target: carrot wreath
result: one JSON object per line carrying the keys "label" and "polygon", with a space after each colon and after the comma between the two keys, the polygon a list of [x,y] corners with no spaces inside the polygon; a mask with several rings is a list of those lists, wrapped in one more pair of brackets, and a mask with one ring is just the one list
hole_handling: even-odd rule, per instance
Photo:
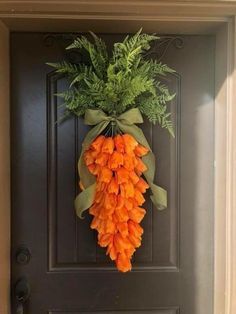
{"label": "carrot wreath", "polygon": [[175,96],[169,94],[168,88],[160,82],[159,78],[174,71],[166,65],[146,58],[145,54],[150,48],[150,43],[159,38],[153,35],[141,34],[141,30],[136,34],[125,38],[123,42],[114,44],[113,55],[109,56],[104,42],[93,33],[94,43],[92,43],[84,36],[79,37],[66,49],[84,49],[90,58],[91,64],[74,64],[64,61],[60,63],[49,63],[58,72],[66,75],[70,83],[70,89],[57,96],[63,97],[65,102],[65,115],[74,114],[78,116],[83,116],[85,125],[93,126],[85,137],[83,142],[81,155],[78,162],[78,167],[81,191],[75,199],[76,214],[81,218],[86,209],[93,217],[90,228],[97,230],[98,236],[98,244],[106,249],[106,253],[116,264],[118,270],[125,272],[131,270],[131,259],[135,251],[141,244],[143,229],[140,224],[146,212],[143,206],[145,199],[143,194],[150,188],[152,202],[157,209],[164,209],[167,205],[167,198],[166,191],[154,183],[155,167],[155,157],[141,129],[136,125],[143,123],[142,115],[146,115],[149,121],[155,124],[157,122],[174,136],[173,128],[166,104]]}

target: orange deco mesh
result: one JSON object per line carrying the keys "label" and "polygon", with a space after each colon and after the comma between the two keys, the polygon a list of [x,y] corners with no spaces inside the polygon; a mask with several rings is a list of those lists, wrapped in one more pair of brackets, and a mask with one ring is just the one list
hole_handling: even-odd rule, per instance
{"label": "orange deco mesh", "polygon": [[125,272],[131,270],[131,259],[137,247],[141,246],[141,239],[143,232],[143,228],[139,225],[146,212],[145,209],[141,207],[145,201],[143,195],[149,187],[146,181],[141,177],[143,172],[147,169],[141,158],[143,156],[148,153],[148,149],[142,146],[129,134],[125,134],[112,137],[98,136],[92,143],[89,148],[84,154],[85,163],[91,173],[96,176],[97,181],[95,198],[92,206],[89,210],[89,213],[94,216],[90,227],[97,230],[98,234],[98,242],[100,246],[107,248],[107,253],[116,263],[118,270]]}

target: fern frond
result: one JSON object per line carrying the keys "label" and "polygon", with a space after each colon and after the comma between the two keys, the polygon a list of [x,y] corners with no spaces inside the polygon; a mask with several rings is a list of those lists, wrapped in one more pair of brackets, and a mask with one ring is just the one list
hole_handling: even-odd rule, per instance
{"label": "fern frond", "polygon": [[48,65],[56,69],[56,72],[59,73],[69,74],[72,75],[78,73],[78,70],[77,65],[71,63],[66,61],[61,61],[63,62],[53,63],[45,63]]}
{"label": "fern frond", "polygon": [[167,106],[159,101],[159,98],[153,97],[147,97],[149,98],[142,99],[139,105],[139,108],[142,113],[147,117],[150,122],[154,124],[158,123],[161,127],[167,129],[174,138],[174,130],[173,125],[171,119],[171,115],[167,110]]}
{"label": "fern frond", "polygon": [[104,67],[107,67],[108,61],[108,54],[106,45],[104,41],[95,34],[94,33],[90,31],[90,33],[94,40],[95,45],[97,49],[98,54],[100,55],[101,61],[104,65]]}
{"label": "fern frond", "polygon": [[150,47],[150,42],[154,40],[158,39],[158,37],[153,35],[144,34],[140,34],[142,29],[140,29],[136,34],[130,37],[131,36],[126,36],[122,43],[115,43],[114,45],[113,58],[113,62],[116,64],[117,68],[121,68],[125,69],[125,74],[129,73],[130,72],[133,65],[137,65],[135,62],[144,51],[149,49]]}
{"label": "fern frond", "polygon": [[141,46],[143,52],[144,51],[150,49],[150,43],[155,40],[159,39],[160,38],[155,35],[145,34],[141,34],[142,28],[137,32],[137,33],[130,37],[128,35],[123,42],[125,46],[126,46],[128,50],[132,50],[137,48],[137,47]]}
{"label": "fern frond", "polygon": [[85,80],[86,79],[90,78],[93,74],[93,68],[84,64],[79,64],[78,67],[79,70],[78,71],[72,78],[71,82],[70,83],[70,87],[71,87],[77,83],[78,83]]}
{"label": "fern frond", "polygon": [[165,64],[161,63],[163,62],[157,62],[156,60],[152,60],[152,59],[148,61],[148,62],[150,69],[150,74],[153,75],[165,75],[169,73],[174,73],[175,71]]}
{"label": "fern frond", "polygon": [[85,36],[81,36],[81,37],[76,38],[73,43],[66,48],[67,50],[74,49],[84,49],[88,52],[90,59],[95,71],[99,77],[103,77],[106,71],[107,63],[107,55],[108,54],[104,53],[105,48],[104,44],[101,39],[100,42],[95,36],[95,45],[90,42]]}

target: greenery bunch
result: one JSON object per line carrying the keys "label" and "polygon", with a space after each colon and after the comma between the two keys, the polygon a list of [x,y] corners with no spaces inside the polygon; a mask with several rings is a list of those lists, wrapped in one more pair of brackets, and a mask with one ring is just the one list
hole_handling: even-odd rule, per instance
{"label": "greenery bunch", "polygon": [[166,85],[161,82],[161,77],[174,71],[165,64],[145,57],[145,53],[151,48],[150,44],[154,41],[160,38],[156,36],[142,33],[140,29],[134,36],[126,36],[123,42],[118,42],[114,44],[112,55],[109,55],[104,41],[93,33],[90,33],[93,38],[93,43],[84,36],[77,37],[73,43],[66,48],[67,50],[74,49],[85,50],[89,57],[89,64],[84,63],[76,64],[65,61],[57,63],[47,63],[51,66],[55,68],[58,73],[62,73],[68,78],[70,86],[68,90],[57,95],[63,98],[65,107],[66,113],[72,113],[78,116],[83,116],[87,109],[101,109],[107,114],[116,116],[132,108],[138,108],[153,124],[158,123],[161,127],[165,128],[174,136],[173,126],[171,120],[170,114],[167,108],[167,103],[172,100],[175,96],[170,93]]}

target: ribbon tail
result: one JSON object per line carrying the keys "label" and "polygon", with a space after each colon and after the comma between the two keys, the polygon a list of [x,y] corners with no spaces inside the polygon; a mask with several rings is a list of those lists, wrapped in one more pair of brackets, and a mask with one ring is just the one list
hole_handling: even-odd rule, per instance
{"label": "ribbon tail", "polygon": [[95,176],[90,173],[86,165],[85,165],[83,156],[84,152],[88,149],[93,140],[106,128],[109,123],[109,121],[105,120],[107,121],[102,121],[90,130],[87,134],[82,145],[82,149],[78,162],[78,171],[80,179],[81,182],[85,189],[80,193],[77,196],[74,202],[75,206],[76,212],[79,218],[82,218],[82,213],[90,207],[92,206],[95,196],[96,180]]}
{"label": "ribbon tail", "polygon": [[122,132],[127,133],[131,135],[142,145],[146,147],[150,150],[148,154],[142,158],[142,159],[145,164],[147,168],[147,169],[144,173],[144,175],[149,185],[152,192],[151,199],[153,203],[158,210],[162,210],[166,208],[167,206],[167,192],[162,188],[158,186],[153,183],[154,179],[155,169],[155,157],[147,141],[143,132],[140,128],[135,125],[129,125],[125,124],[120,121],[117,122],[117,123]]}
{"label": "ribbon tail", "polygon": [[151,182],[149,182],[150,187],[152,192],[151,199],[155,207],[159,210],[164,210],[167,206],[167,194],[166,190],[165,190],[159,186],[158,186]]}
{"label": "ribbon tail", "polygon": [[152,151],[148,151],[150,152],[145,156],[142,159],[147,168],[147,169],[144,173],[144,175],[149,185],[152,192],[151,199],[154,205],[158,210],[162,210],[166,208],[167,206],[167,192],[161,187],[153,183],[154,179],[155,169],[155,157]]}
{"label": "ribbon tail", "polygon": [[75,207],[77,216],[82,219],[83,217],[82,215],[84,211],[85,211],[92,206],[95,197],[96,187],[96,183],[94,183],[88,187],[80,193],[77,196],[74,202]]}
{"label": "ribbon tail", "polygon": [[101,121],[101,122],[91,129],[86,135],[82,145],[82,149],[78,162],[78,170],[80,179],[84,187],[86,188],[96,181],[95,177],[89,172],[89,171],[87,167],[84,162],[83,156],[84,152],[88,149],[90,145],[97,136],[106,128],[109,123],[109,121]]}

